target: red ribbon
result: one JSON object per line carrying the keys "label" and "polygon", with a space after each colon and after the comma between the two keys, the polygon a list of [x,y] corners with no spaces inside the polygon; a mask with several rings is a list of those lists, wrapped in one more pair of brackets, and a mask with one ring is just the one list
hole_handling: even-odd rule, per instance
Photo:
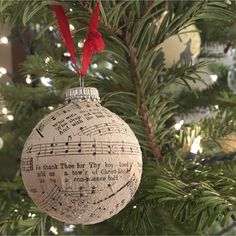
{"label": "red ribbon", "polygon": [[88,30],[86,39],[84,43],[82,55],[82,67],[81,72],[79,71],[76,58],[75,55],[75,50],[70,30],[68,20],[64,11],[63,7],[58,5],[54,5],[53,7],[62,36],[70,54],[71,60],[73,63],[77,72],[78,76],[84,76],[86,73],[90,63],[91,59],[92,53],[101,52],[104,48],[104,43],[101,34],[97,31],[98,26],[100,7],[100,3],[99,1],[92,15]]}
{"label": "red ribbon", "polygon": [[75,50],[72,38],[70,31],[69,24],[65,13],[63,7],[58,5],[54,5],[53,7],[57,20],[62,36],[63,39],[67,47],[70,54],[71,60],[73,63],[75,67],[75,69],[79,77],[80,73],[78,68],[77,61],[75,55]]}
{"label": "red ribbon", "polygon": [[103,51],[104,47],[104,43],[100,32],[98,32],[97,27],[98,29],[98,24],[100,8],[100,2],[98,2],[96,7],[94,11],[90,22],[86,39],[84,43],[82,59],[82,66],[81,75],[84,76],[89,66],[92,54],[93,53],[99,52]]}

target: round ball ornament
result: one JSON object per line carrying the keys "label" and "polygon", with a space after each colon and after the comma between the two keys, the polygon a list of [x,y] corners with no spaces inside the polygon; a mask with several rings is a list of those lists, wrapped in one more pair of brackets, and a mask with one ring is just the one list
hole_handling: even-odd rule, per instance
{"label": "round ball ornament", "polygon": [[196,59],[200,52],[201,40],[199,32],[196,26],[195,25],[191,25],[186,27],[182,30],[176,35],[174,35],[165,40],[164,42],[157,46],[156,50],[160,50],[157,55],[157,56],[154,61],[154,66],[159,64],[163,61],[164,61],[166,69],[171,67],[175,64],[179,65],[184,61],[190,61],[194,62],[195,58]]}
{"label": "round ball ornament", "polygon": [[23,181],[28,193],[37,206],[52,217],[64,222],[72,224],[93,224],[104,221],[116,214],[124,208],[134,195],[139,185],[142,171],[142,157],[140,147],[137,139],[128,125],[120,118],[115,114],[100,105],[100,101],[97,89],[91,88],[80,87],[67,90],[66,95],[66,101],[64,105],[47,116],[38,123],[28,138],[24,146],[21,162],[21,168]]}
{"label": "round ball ornament", "polygon": [[226,153],[235,152],[236,148],[236,132],[233,132],[220,139],[220,142],[222,150]]}

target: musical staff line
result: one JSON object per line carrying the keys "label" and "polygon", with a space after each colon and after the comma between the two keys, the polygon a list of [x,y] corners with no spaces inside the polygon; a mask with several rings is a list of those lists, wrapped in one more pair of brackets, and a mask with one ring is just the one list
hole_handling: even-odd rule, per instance
{"label": "musical staff line", "polygon": [[112,194],[111,194],[104,198],[95,202],[93,202],[93,204],[97,204],[102,202],[112,197],[122,190],[123,189],[128,186],[129,186],[133,179],[135,175],[136,174],[133,174],[130,180],[127,182],[117,190],[114,192],[113,191],[111,187]]}
{"label": "musical staff line", "polygon": [[60,156],[67,154],[74,155],[94,155],[115,154],[119,154],[134,155],[141,154],[141,150],[137,144],[126,142],[120,142],[98,141],[72,141],[68,140],[67,142],[59,142],[39,144],[29,146],[29,148],[25,151],[29,154],[35,152],[37,157]]}
{"label": "musical staff line", "polygon": [[65,194],[70,196],[71,197],[82,197],[87,196],[91,194],[95,194],[99,192],[101,192],[104,190],[98,189],[97,190],[95,186],[91,187],[91,189],[83,189],[85,188],[81,186],[80,189],[81,190],[62,190],[61,192]]}
{"label": "musical staff line", "polygon": [[[117,133],[122,133],[128,135],[129,135],[129,132],[128,132],[126,127],[122,124],[107,123],[105,124],[100,124],[94,125],[90,127],[83,128],[82,126],[81,131],[82,132],[78,134],[80,135],[85,135],[89,136],[91,135],[95,136],[98,135],[100,136],[108,134]],[[131,136],[133,137],[132,134]]]}
{"label": "musical staff line", "polygon": [[60,205],[61,193],[61,188],[55,184],[54,186],[48,194],[47,192],[47,196],[46,196],[42,199],[37,202],[37,205],[42,208],[47,210],[51,210],[52,209],[57,210],[56,207],[59,202]]}

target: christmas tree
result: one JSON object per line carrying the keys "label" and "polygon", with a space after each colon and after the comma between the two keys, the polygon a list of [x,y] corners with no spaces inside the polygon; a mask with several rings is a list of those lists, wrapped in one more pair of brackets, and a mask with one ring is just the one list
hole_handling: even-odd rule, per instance
{"label": "christmas tree", "polygon": [[[101,223],[93,225],[69,225],[52,218],[37,208],[27,193],[23,184],[20,171],[20,157],[27,138],[39,120],[63,103],[66,89],[81,86],[67,50],[62,40],[60,31],[52,9],[55,4],[63,6],[70,21],[70,27],[76,47],[77,58],[81,59],[83,46],[89,22],[97,1],[14,1],[0,0],[0,13],[2,25],[7,25],[11,30],[5,38],[1,35],[0,46],[12,42],[20,42],[27,56],[19,68],[20,72],[16,75],[9,73],[0,63],[0,109],[0,148],[1,165],[0,186],[0,232],[4,235],[21,235],[30,234],[39,235],[62,234],[68,235],[85,234],[99,235],[122,234],[185,235],[216,233],[221,234],[232,229],[235,224],[236,212],[236,190],[235,161],[236,149],[235,96],[233,83],[227,85],[226,79],[229,68],[215,64],[208,66],[209,60],[203,59],[193,63],[192,56],[199,55],[198,36],[187,36],[187,40],[183,43],[185,47],[170,64],[167,60],[167,52],[164,47],[170,50],[171,55],[177,51],[177,43],[183,34],[199,35],[196,26],[200,29],[203,43],[219,43],[232,37],[231,27],[235,22],[235,1],[210,1],[206,0],[196,1],[101,1],[100,17],[98,29],[104,39],[105,49],[102,53],[94,54],[91,65],[84,79],[85,86],[96,87],[99,91],[103,106],[117,114],[128,123],[138,139],[141,147],[143,160],[143,173],[140,187],[130,202],[120,213]],[[193,84],[206,83],[202,72],[207,67],[213,72],[212,79],[215,83],[205,86],[202,90],[194,89]],[[172,37],[177,37],[170,45],[166,43]],[[219,29],[213,30],[212,24],[218,25]],[[234,69],[231,68],[231,74],[234,79]],[[198,115],[204,110],[204,116]],[[1,55],[2,59],[6,60],[5,55]],[[210,27],[212,34],[208,32]]]}

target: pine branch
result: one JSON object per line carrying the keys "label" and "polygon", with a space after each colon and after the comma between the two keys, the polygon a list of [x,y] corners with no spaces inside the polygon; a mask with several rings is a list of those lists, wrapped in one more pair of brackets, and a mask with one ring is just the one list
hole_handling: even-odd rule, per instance
{"label": "pine branch", "polygon": [[130,54],[129,60],[130,62],[131,68],[130,68],[132,76],[133,79],[137,89],[138,96],[140,101],[139,108],[139,113],[141,116],[145,130],[148,140],[148,142],[150,149],[152,152],[155,158],[161,163],[163,163],[163,158],[159,147],[156,141],[156,138],[153,130],[150,124],[148,116],[148,110],[145,104],[145,101],[143,91],[141,90],[140,83],[140,77],[139,73],[137,69],[136,63],[136,59],[134,51],[131,47],[132,46],[129,46]]}
{"label": "pine branch", "polygon": [[[101,17],[100,16],[99,23],[101,26],[101,27],[105,29],[105,31],[109,32],[110,33],[115,34],[119,36],[122,36],[122,32],[119,28],[115,28],[110,24],[106,24],[103,18]],[[93,10],[84,2],[86,1],[81,0],[83,1],[79,1],[80,6],[87,11],[89,15],[92,15]]]}
{"label": "pine branch", "polygon": [[140,18],[135,21],[134,20],[133,28],[137,27],[140,21],[148,12],[152,10],[152,8],[156,5],[155,1],[151,0],[153,1],[149,1],[147,7],[142,10]]}

